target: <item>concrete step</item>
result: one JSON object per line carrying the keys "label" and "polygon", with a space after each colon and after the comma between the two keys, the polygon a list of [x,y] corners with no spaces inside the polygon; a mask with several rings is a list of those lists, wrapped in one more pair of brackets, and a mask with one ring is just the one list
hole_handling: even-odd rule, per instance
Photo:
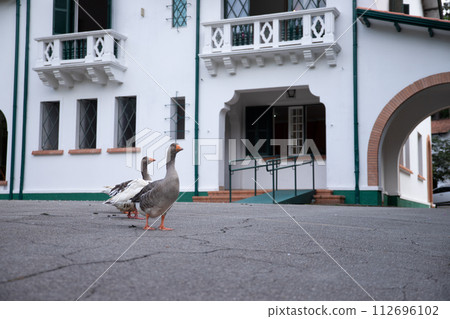
{"label": "concrete step", "polygon": [[[229,190],[220,190],[218,191],[212,191],[208,192],[208,196],[193,196],[193,202],[197,202],[220,203],[225,203],[229,202]],[[232,190],[232,200],[233,202],[245,199],[254,196],[254,190]],[[263,190],[257,190],[257,195],[265,194],[265,191]],[[266,191],[270,192],[269,190]]]}
{"label": "concrete step", "polygon": [[315,203],[316,204],[324,204],[329,205],[344,204],[345,202],[345,196],[341,195],[333,195],[333,190],[320,189],[316,191],[316,195],[314,195]]}

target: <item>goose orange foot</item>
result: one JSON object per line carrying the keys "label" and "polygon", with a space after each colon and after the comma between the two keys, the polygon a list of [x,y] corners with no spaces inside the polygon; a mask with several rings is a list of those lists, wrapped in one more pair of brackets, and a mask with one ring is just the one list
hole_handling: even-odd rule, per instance
{"label": "goose orange foot", "polygon": [[163,214],[161,218],[161,223],[159,227],[158,228],[158,229],[163,230],[170,231],[174,229],[170,228],[167,228],[164,226],[165,214]]}
{"label": "goose orange foot", "polygon": [[167,231],[171,231],[174,229],[172,228],[167,228],[162,225],[161,224],[158,228],[158,229]]}
{"label": "goose orange foot", "polygon": [[136,211],[132,211],[134,212],[129,212],[127,213],[128,217],[128,218],[133,219],[139,219],[143,220],[145,218],[141,218],[138,216],[138,212]]}
{"label": "goose orange foot", "polygon": [[156,229],[147,225],[142,229],[147,230],[154,230]]}

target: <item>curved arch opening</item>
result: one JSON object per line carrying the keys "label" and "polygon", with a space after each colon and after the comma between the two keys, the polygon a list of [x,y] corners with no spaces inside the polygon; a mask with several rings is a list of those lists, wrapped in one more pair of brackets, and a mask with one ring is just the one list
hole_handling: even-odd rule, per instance
{"label": "curved arch opening", "polygon": [[[368,151],[368,182],[369,186],[379,186],[382,191],[389,197],[398,197],[401,195],[400,186],[399,163],[402,147],[407,140],[410,134],[424,119],[441,110],[449,107],[450,99],[450,72],[448,73],[438,74],[420,80],[407,87],[397,94],[386,106],[380,114],[372,130]],[[426,153],[428,136],[417,136],[425,145],[424,153]],[[428,171],[428,167],[423,170]],[[431,177],[427,180],[431,181]]]}

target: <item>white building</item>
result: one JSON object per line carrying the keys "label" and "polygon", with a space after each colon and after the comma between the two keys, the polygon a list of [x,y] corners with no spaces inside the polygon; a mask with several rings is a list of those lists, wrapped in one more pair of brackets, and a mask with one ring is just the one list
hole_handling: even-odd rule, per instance
{"label": "white building", "polygon": [[[353,1],[326,0],[237,1],[233,0],[87,1],[57,0],[27,1],[0,0],[0,27],[6,47],[0,54],[0,81],[2,126],[8,137],[1,140],[2,168],[0,198],[51,199],[101,199],[103,186],[139,176],[136,163],[146,154],[161,161],[152,167],[154,179],[163,178],[165,149],[174,139],[185,149],[176,160],[184,200],[191,200],[192,196],[229,187],[228,159],[245,158],[250,152],[240,140],[247,139],[251,150],[262,156],[298,155],[304,146],[311,146],[316,156],[315,187],[346,196],[344,202],[377,205],[429,205],[430,180],[427,141],[431,134],[428,116],[448,106],[450,90],[450,67],[447,54],[450,48],[450,22],[428,18],[421,1]],[[254,171],[236,171],[232,177],[233,189],[253,189]],[[311,165],[298,166],[297,186],[304,189],[312,188]],[[278,188],[293,188],[292,169],[279,171]],[[257,181],[262,188],[272,189],[272,176],[260,167]],[[404,165],[401,149],[410,134],[410,168]],[[282,144],[285,139],[292,139],[297,145]],[[396,12],[400,6],[411,15]]]}

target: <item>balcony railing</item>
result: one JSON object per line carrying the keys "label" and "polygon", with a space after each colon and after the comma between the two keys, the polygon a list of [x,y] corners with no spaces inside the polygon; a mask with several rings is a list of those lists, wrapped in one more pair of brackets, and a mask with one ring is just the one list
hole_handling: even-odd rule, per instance
{"label": "balcony railing", "polygon": [[255,59],[257,66],[264,66],[264,58],[269,57],[274,59],[277,64],[283,64],[283,60],[287,57],[293,63],[298,63],[299,56],[303,56],[309,67],[314,67],[315,59],[324,52],[330,66],[336,66],[336,54],[340,51],[340,47],[335,41],[335,20],[339,15],[339,11],[335,8],[321,8],[239,18],[203,23],[205,39],[201,56],[209,72],[213,76],[217,74],[217,63],[222,62],[230,74],[235,74],[236,62],[240,61],[245,68],[250,67],[250,60]]}
{"label": "balcony railing", "polygon": [[125,36],[118,33],[113,30],[101,30],[94,31],[56,35],[47,37],[37,38],[39,58],[34,69],[38,74],[43,83],[56,88],[60,86],[73,87],[74,83],[87,79],[99,84],[105,84],[109,81],[113,82],[122,83],[123,73],[126,69],[125,65],[123,48],[126,40]]}

